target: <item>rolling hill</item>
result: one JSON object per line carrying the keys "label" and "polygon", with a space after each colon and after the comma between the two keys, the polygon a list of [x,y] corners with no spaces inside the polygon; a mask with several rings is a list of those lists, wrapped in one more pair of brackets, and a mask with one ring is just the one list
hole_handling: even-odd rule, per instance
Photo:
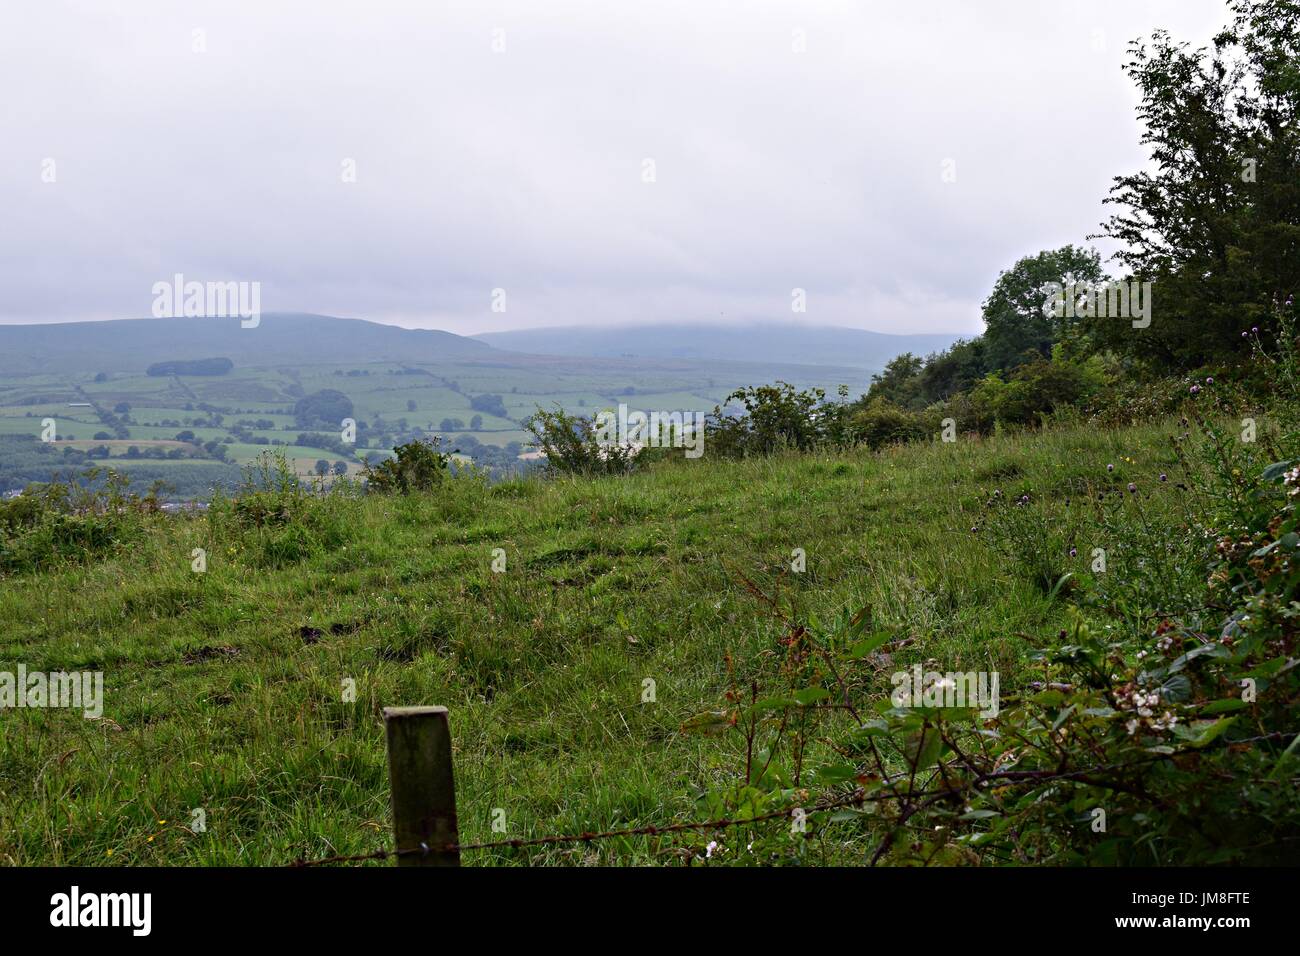
{"label": "rolling hill", "polygon": [[604,357],[653,358],[846,366],[879,371],[894,357],[907,351],[921,356],[947,348],[961,336],[952,333],[932,334],[890,334],[852,328],[781,323],[756,322],[743,324],[697,323],[598,328],[574,326],[531,329],[479,334],[472,339],[503,349],[539,354]]}
{"label": "rolling hill", "polygon": [[423,362],[485,358],[498,354],[490,345],[444,331],[407,329],[360,320],[299,313],[265,313],[255,328],[241,328],[238,318],[195,318],[141,319],[30,325],[0,325],[0,373],[124,371],[142,370],[157,362],[207,359],[220,356],[231,359],[237,366],[265,366],[281,363],[304,365],[390,361]]}

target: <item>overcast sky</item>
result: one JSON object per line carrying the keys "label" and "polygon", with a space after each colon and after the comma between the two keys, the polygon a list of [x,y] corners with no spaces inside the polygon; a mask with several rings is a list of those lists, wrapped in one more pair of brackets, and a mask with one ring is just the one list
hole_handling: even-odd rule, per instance
{"label": "overcast sky", "polygon": [[[0,49],[0,323],[147,317],[160,279],[260,281],[262,311],[311,311],[468,333],[541,325],[766,318],[894,331],[979,331],[979,308],[998,272],[1022,255],[1083,239],[1099,225],[1110,177],[1142,166],[1132,89],[1120,68],[1128,41],[1160,27],[1200,45],[1228,20],[1222,0],[795,2],[501,0],[122,2],[37,1],[6,6]],[[793,289],[806,289],[807,312],[791,313]],[[493,289],[505,289],[505,312],[493,312]]]}

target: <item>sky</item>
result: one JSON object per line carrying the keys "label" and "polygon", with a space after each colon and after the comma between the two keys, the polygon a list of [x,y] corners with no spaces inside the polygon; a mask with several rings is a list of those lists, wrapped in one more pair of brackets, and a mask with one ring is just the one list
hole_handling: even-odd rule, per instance
{"label": "sky", "polygon": [[1001,271],[1022,256],[1086,239],[1103,221],[1111,178],[1144,166],[1133,88],[1121,70],[1127,44],[1159,28],[1201,46],[1229,19],[1222,0],[808,2],[480,0],[133,2],[40,2],[7,5],[0,45],[0,324],[148,317],[158,281],[259,282],[261,310],[316,312],[468,334],[525,327],[770,320],[904,332],[979,332],[980,306]]}

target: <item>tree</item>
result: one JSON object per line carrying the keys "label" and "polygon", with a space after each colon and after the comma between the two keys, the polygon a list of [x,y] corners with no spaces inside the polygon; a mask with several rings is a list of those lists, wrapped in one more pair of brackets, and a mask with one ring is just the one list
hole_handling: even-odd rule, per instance
{"label": "tree", "polygon": [[483,425],[483,419],[481,414],[476,414],[471,417],[469,426],[471,430],[476,431],[481,430]]}
{"label": "tree", "polygon": [[1063,288],[1072,284],[1096,285],[1105,278],[1096,250],[1068,246],[1021,258],[1009,269],[1000,274],[989,297],[983,305],[984,333],[984,359],[989,370],[1007,369],[1037,357],[1049,358],[1053,345],[1065,336],[1070,319],[1050,314],[1052,283]]}
{"label": "tree", "polygon": [[413,400],[408,400],[406,403],[406,407],[407,411],[412,411],[412,412],[417,410],[417,403]]}
{"label": "tree", "polygon": [[325,389],[300,398],[294,405],[293,414],[300,424],[305,425],[324,421],[336,427],[343,419],[353,417],[353,402],[343,393],[333,389]]}
{"label": "tree", "polygon": [[509,417],[501,395],[485,394],[471,397],[470,403],[473,410],[482,412],[503,418]]}
{"label": "tree", "polygon": [[335,476],[343,476],[347,474],[348,470],[348,463],[342,460],[336,460],[333,464],[333,472]]}
{"label": "tree", "polygon": [[911,407],[915,398],[919,396],[919,377],[923,364],[922,360],[908,351],[889,361],[882,372],[873,374],[871,384],[862,405],[881,399],[903,408]]}
{"label": "tree", "polygon": [[1141,140],[1150,152],[1150,170],[1117,177],[1106,201],[1118,208],[1098,234],[1118,241],[1122,249],[1114,257],[1138,279],[1152,282],[1154,305],[1151,325],[1143,329],[1095,322],[1098,341],[1119,352],[1186,369],[1249,347],[1240,334],[1253,325],[1272,330],[1271,304],[1300,288],[1300,56],[1300,3],[1295,0],[1232,0],[1233,21],[1214,39],[1212,49],[1193,49],[1158,30],[1147,43],[1132,44],[1125,70],[1140,92],[1138,114],[1146,129]]}
{"label": "tree", "polygon": [[317,475],[322,477],[328,474],[331,468],[330,463],[324,459],[318,459],[315,463],[314,470]]}

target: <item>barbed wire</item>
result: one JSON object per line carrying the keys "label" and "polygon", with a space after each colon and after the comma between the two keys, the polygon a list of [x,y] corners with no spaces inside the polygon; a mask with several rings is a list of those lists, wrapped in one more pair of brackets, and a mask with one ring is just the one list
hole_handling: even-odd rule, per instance
{"label": "barbed wire", "polygon": [[[797,807],[786,807],[748,817],[684,822],[571,834],[509,839],[471,843],[448,844],[435,847],[422,846],[418,848],[391,850],[378,850],[363,854],[334,856],[311,860],[299,859],[288,865],[296,868],[348,862],[360,862],[412,855],[504,848],[518,848],[593,841],[631,836],[654,836],[686,831],[722,829],[792,816]],[[881,794],[869,796],[859,788],[848,796],[810,808],[805,812],[822,813],[881,800],[900,798],[902,794]]]}
{"label": "barbed wire", "polygon": [[[333,856],[309,860],[300,858],[287,865],[294,869],[342,863],[363,862],[407,856],[492,849],[520,848],[571,843],[585,843],[628,836],[655,836],[687,831],[723,829],[792,816],[800,807],[787,807],[747,817],[684,822],[569,834],[467,843],[459,843],[394,850],[383,849],[361,854]],[[939,799],[959,796],[969,790],[999,782],[1049,781],[1081,778],[1103,771],[1121,771],[1168,759],[1174,755],[1154,754],[1138,760],[1096,767],[1067,770],[1008,770],[976,773],[963,787],[946,786],[937,790],[898,789],[891,784],[885,791],[869,795],[861,787],[844,797],[807,808],[806,813],[823,813],[848,807],[892,800],[929,804]],[[1243,743],[1297,738],[1294,732],[1272,732],[1233,741]]]}

